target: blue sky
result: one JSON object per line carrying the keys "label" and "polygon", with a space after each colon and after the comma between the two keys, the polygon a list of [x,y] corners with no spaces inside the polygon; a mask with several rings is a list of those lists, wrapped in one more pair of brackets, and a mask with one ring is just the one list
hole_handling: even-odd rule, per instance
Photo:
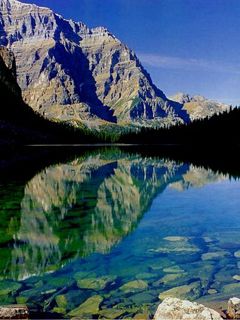
{"label": "blue sky", "polygon": [[65,17],[78,21],[82,21],[91,27],[102,25],[106,27],[120,39],[136,52],[146,69],[150,73],[155,84],[168,95],[181,91],[192,94],[200,94],[213,99],[233,104],[240,104],[240,0],[67,0],[26,0],[21,2],[34,3],[51,8]]}

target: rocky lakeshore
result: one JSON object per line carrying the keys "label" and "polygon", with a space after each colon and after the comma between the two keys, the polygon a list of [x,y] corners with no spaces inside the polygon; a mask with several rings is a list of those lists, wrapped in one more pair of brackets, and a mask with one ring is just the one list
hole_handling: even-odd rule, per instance
{"label": "rocky lakeshore", "polygon": [[159,305],[154,317],[154,320],[210,320],[233,319],[240,319],[240,299],[235,297],[228,300],[227,310],[222,310],[220,313],[213,309],[198,303],[187,300],[181,300],[177,298],[172,298],[170,297],[163,300],[163,302]]}
{"label": "rocky lakeshore", "polygon": [[[187,300],[183,300],[176,298],[168,297],[162,301],[162,302],[158,307],[153,319],[156,320],[211,320],[234,319],[240,319],[240,299],[235,297],[229,299],[228,304],[227,310],[222,311],[221,314],[213,309],[207,307],[201,304]],[[29,319],[29,312],[27,307],[22,305],[15,305],[11,306],[4,306],[0,307],[0,319]],[[93,311],[98,312],[98,307],[102,300],[102,296],[93,296],[86,301],[78,308],[69,313],[69,316],[74,319],[83,315],[85,311],[88,313],[90,309]],[[108,315],[104,314],[100,319],[117,319],[121,314],[117,311],[117,309],[115,313],[110,310]],[[148,314],[139,314],[133,318],[136,319],[149,319]],[[63,304],[67,301],[62,301]]]}

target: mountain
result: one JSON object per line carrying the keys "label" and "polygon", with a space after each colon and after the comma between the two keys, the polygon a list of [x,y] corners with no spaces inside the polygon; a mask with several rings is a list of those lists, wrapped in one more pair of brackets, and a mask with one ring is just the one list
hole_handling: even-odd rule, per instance
{"label": "mountain", "polygon": [[0,117],[0,146],[15,144],[48,143],[65,143],[70,141],[79,143],[94,142],[98,141],[97,137],[87,130],[75,130],[64,123],[56,123],[46,119],[27,105],[23,100],[21,90],[17,82],[16,75],[16,63],[14,54],[5,47],[0,47]]}
{"label": "mountain", "polygon": [[171,100],[166,97],[164,93],[154,85],[149,75],[143,67],[134,52],[120,41],[104,27],[90,29],[83,23],[65,19],[51,10],[31,4],[27,4],[14,0],[0,0],[0,45],[10,48],[16,58],[18,83],[21,88],[23,97],[26,104],[46,118],[58,122],[66,122],[77,127],[99,128],[100,127],[117,128],[141,126],[150,127],[160,127],[183,123],[188,123],[192,120],[205,117],[222,111],[226,106],[198,97],[180,99],[175,97]]}
{"label": "mountain", "polygon": [[205,98],[205,97],[197,95],[195,96],[191,96],[187,94],[182,93],[178,93],[174,96],[170,97],[170,99],[179,103],[183,105],[183,109],[189,114],[191,120],[203,119],[204,118],[213,116],[214,114],[218,114],[230,110],[230,106],[226,104],[221,103],[211,100]]}
{"label": "mountain", "polygon": [[0,44],[11,48],[16,57],[18,82],[22,90],[25,102],[38,112],[48,118],[60,121],[66,121],[78,126],[84,123],[90,125],[96,123],[103,124],[107,121],[120,124],[161,125],[187,122],[189,118],[187,113],[180,104],[171,101],[153,84],[149,75],[143,68],[135,54],[106,29],[102,27],[90,29],[83,23],[65,19],[49,9],[30,4],[26,4],[13,0],[0,0]]}

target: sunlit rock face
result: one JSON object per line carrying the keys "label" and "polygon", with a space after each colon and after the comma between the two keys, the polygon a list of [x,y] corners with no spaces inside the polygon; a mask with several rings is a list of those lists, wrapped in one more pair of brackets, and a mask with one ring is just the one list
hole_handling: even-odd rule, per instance
{"label": "sunlit rock face", "polygon": [[183,109],[189,114],[191,120],[194,120],[201,119],[213,116],[215,114],[223,113],[225,111],[229,111],[230,107],[229,105],[221,103],[211,100],[205,98],[201,96],[191,96],[187,94],[181,93],[179,93],[174,96],[171,97],[172,100],[177,102],[183,105]]}
{"label": "sunlit rock face", "polygon": [[70,122],[76,125],[87,123],[101,119],[124,124],[135,122],[140,125],[154,125],[159,126],[188,121],[189,117],[180,104],[169,101],[163,93],[154,86],[149,75],[143,68],[135,54],[106,29],[102,27],[90,29],[83,23],[65,19],[47,8],[42,8],[35,5],[21,3],[15,0],[0,0],[0,44],[11,48],[16,56],[18,80],[26,102],[35,110],[49,118]]}

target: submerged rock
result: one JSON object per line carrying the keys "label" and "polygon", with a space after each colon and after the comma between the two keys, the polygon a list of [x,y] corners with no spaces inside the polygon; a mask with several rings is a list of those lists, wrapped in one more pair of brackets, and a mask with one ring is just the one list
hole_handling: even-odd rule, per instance
{"label": "submerged rock", "polygon": [[1,281],[0,284],[0,296],[10,294],[8,293],[13,293],[20,289],[21,288],[21,284],[16,282],[6,281]]}
{"label": "submerged rock", "polygon": [[168,273],[184,273],[184,270],[179,267],[178,265],[176,265],[166,268],[163,269],[163,272]]}
{"label": "submerged rock", "polygon": [[229,255],[229,252],[228,252],[224,250],[220,251],[212,252],[210,252],[202,254],[202,257],[201,257],[203,261],[208,260],[219,260]]}
{"label": "submerged rock", "polygon": [[194,254],[200,252],[200,250],[197,246],[193,244],[188,241],[188,238],[178,237],[168,237],[164,238],[165,242],[159,247],[155,249],[151,249],[151,251],[159,253],[170,254],[182,255],[189,254]]}
{"label": "submerged rock", "polygon": [[87,315],[89,319],[90,318],[92,318],[88,316],[98,314],[100,305],[103,300],[103,299],[100,295],[96,295],[89,298],[78,307],[71,311],[68,315],[71,317],[81,317],[85,315]]}
{"label": "submerged rock", "polygon": [[180,241],[188,241],[188,238],[187,237],[177,236],[167,236],[169,237],[165,237],[164,240],[175,242]]}
{"label": "submerged rock", "polygon": [[64,309],[66,309],[68,304],[68,303],[67,299],[65,295],[58,295],[56,298],[56,302],[59,308]]}
{"label": "submerged rock", "polygon": [[240,281],[240,275],[234,275],[233,278],[234,280],[239,281]]}
{"label": "submerged rock", "polygon": [[110,309],[104,309],[99,312],[100,318],[101,319],[117,319],[125,313],[125,311],[124,310],[114,309],[116,308],[112,308]]}
{"label": "submerged rock", "polygon": [[102,278],[91,278],[81,279],[77,280],[77,284],[79,288],[84,289],[102,290],[107,286],[107,284],[115,280],[113,279],[115,278],[104,277],[100,277]]}
{"label": "submerged rock", "polygon": [[195,281],[188,285],[179,286],[160,293],[159,298],[160,300],[164,300],[165,298],[172,297],[176,297],[182,299],[189,299],[193,300],[198,298],[201,294],[201,290],[200,281]]}
{"label": "submerged rock", "polygon": [[200,304],[199,304],[185,300],[181,300],[176,298],[166,298],[159,306],[154,317],[154,320],[222,320],[221,316],[214,310],[206,307]]}
{"label": "submerged rock", "polygon": [[236,258],[240,258],[240,250],[239,250],[235,252],[234,255]]}
{"label": "submerged rock", "polygon": [[172,283],[170,284],[176,283],[182,278],[187,275],[185,274],[187,273],[168,273],[159,280],[154,282],[153,285],[154,287],[159,286],[162,284],[167,285],[170,283]]}
{"label": "submerged rock", "polygon": [[217,292],[217,290],[215,289],[210,288],[208,291],[208,294],[213,295],[211,294],[216,294]]}
{"label": "submerged rock", "polygon": [[223,285],[222,291],[223,293],[231,295],[239,294],[240,290],[240,283],[238,282],[234,282],[236,283],[231,283],[224,286]]}
{"label": "submerged rock", "polygon": [[135,281],[131,281],[127,283],[126,283],[120,287],[120,290],[127,292],[130,292],[140,290],[146,289],[148,286],[147,282],[146,282],[142,280],[133,280]]}
{"label": "submerged rock", "polygon": [[235,297],[234,297],[230,299],[229,298],[228,304],[228,308],[227,312],[228,316],[232,319],[239,319],[240,317],[240,299]]}
{"label": "submerged rock", "polygon": [[135,315],[133,319],[138,320],[148,320],[149,319],[149,315],[146,311],[146,313],[138,313]]}

